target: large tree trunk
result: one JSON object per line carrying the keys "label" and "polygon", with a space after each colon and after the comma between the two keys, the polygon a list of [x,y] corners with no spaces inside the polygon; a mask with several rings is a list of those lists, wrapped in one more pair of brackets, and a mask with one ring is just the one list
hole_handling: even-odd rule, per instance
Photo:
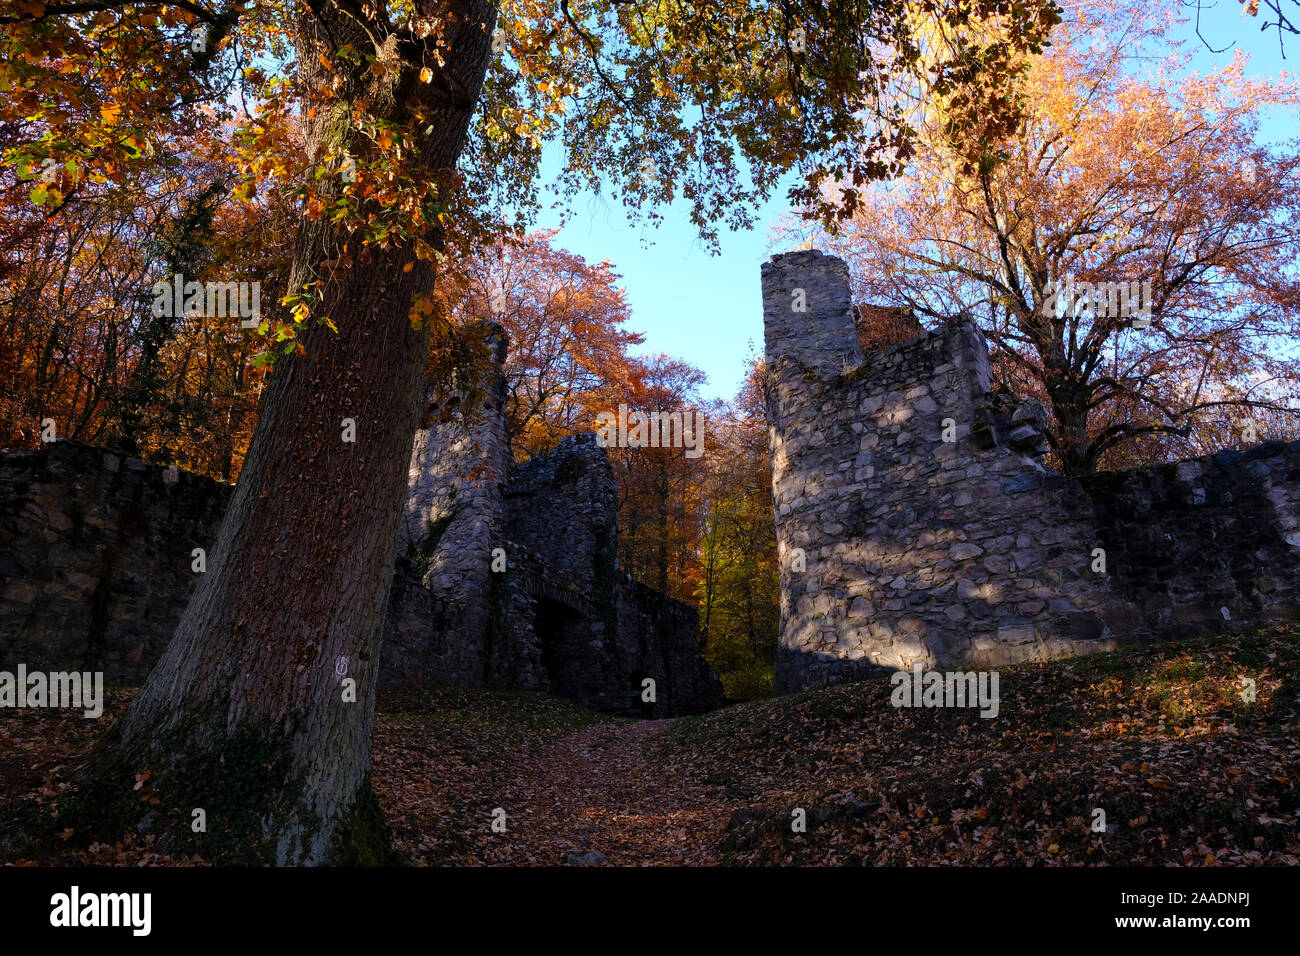
{"label": "large tree trunk", "polygon": [[1056,422],[1056,449],[1064,473],[1071,476],[1088,474],[1096,470],[1096,456],[1089,429],[1089,414],[1086,389],[1079,376],[1072,374],[1071,370],[1054,370],[1049,366],[1046,370],[1049,384],[1047,390],[1049,399]]}
{"label": "large tree trunk", "polygon": [[[302,864],[380,862],[388,847],[369,782],[369,758],[382,625],[393,567],[395,535],[422,393],[428,331],[412,330],[408,314],[414,295],[431,290],[433,277],[424,262],[404,273],[410,249],[387,249],[330,283],[314,312],[335,319],[339,333],[316,327],[300,337],[306,353],[277,363],[244,467],[203,577],[170,645],[128,711],[87,764],[66,820],[84,837],[116,838],[129,826],[157,831],[162,846],[218,860]],[[491,3],[468,0],[428,11],[454,20],[447,71],[461,89],[452,102],[416,79],[417,65],[386,76],[360,75],[369,105],[400,121],[417,101],[435,118],[423,152],[426,163],[448,171],[456,165],[487,66],[495,9]],[[303,225],[289,287],[298,289],[345,240],[320,222]],[[317,41],[329,38],[361,45],[365,38],[341,15],[327,25],[305,20],[298,45],[304,71],[318,70]],[[308,148],[334,144],[348,135],[341,110],[321,108],[308,128]],[[191,832],[195,809],[205,810],[207,833]],[[344,419],[355,422],[355,443],[344,442]],[[345,702],[345,680],[355,681],[355,702]]]}

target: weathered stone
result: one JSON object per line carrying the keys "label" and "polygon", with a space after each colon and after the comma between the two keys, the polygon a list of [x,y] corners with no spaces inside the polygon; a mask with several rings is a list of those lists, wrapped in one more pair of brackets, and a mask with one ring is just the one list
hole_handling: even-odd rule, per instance
{"label": "weathered stone", "polygon": [[[705,709],[721,701],[721,686],[696,651],[696,609],[635,582],[617,570],[617,490],[605,450],[589,434],[568,439],[552,454],[515,465],[505,441],[500,368],[484,414],[473,425],[436,421],[417,435],[399,535],[400,550],[391,588],[379,674],[381,687],[424,682],[476,684],[560,693],[602,710],[664,717]],[[115,468],[116,457],[77,443],[57,442],[35,453],[11,452],[0,456],[0,529],[6,517],[29,516],[33,524],[24,530],[0,530],[1,552],[25,557],[0,565],[11,579],[0,583],[0,668],[21,662],[33,668],[99,667],[111,683],[140,684],[168,642],[198,577],[190,571],[192,548],[211,546],[230,495],[229,485],[127,459],[125,469]],[[69,659],[70,647],[93,648],[99,660]],[[506,551],[506,572],[491,571],[494,547]],[[646,680],[653,681],[655,701],[642,701]],[[33,490],[33,475],[42,475],[43,491]]]}
{"label": "weathered stone", "polygon": [[[979,330],[965,318],[943,324],[922,340],[868,351],[847,377],[822,349],[851,342],[855,331],[845,288],[833,293],[824,286],[846,274],[818,254],[777,255],[764,269],[766,355],[771,381],[767,405],[778,540],[825,556],[825,569],[848,594],[876,596],[869,626],[863,627],[856,602],[814,609],[800,601],[783,599],[777,689],[786,692],[865,675],[864,665],[905,666],[929,658],[946,666],[991,666],[1297,617],[1300,607],[1300,443],[1272,443],[1171,465],[1068,481],[1041,465],[1046,411],[1039,402],[992,391],[987,347]],[[778,314],[785,304],[771,292],[812,284],[823,302],[840,304],[804,315]],[[841,636],[815,659],[797,649],[808,626]],[[828,515],[846,529],[829,550],[818,542]],[[1106,550],[1107,574],[1092,573],[1092,550]],[[836,477],[861,466],[874,469],[851,486]],[[940,441],[946,418],[956,425],[956,441]],[[828,653],[853,669],[829,667]],[[867,449],[873,451],[870,467],[857,464]]]}
{"label": "weathered stone", "polygon": [[1027,425],[1023,425],[1014,429],[1008,436],[1008,441],[1014,446],[1028,443],[1032,443],[1036,444],[1040,436],[1037,430]]}
{"label": "weathered stone", "polygon": [[11,581],[5,588],[3,594],[3,601],[21,604],[29,604],[35,600],[38,592],[34,585],[26,581]]}
{"label": "weathered stone", "polygon": [[1005,481],[1002,486],[1003,494],[1018,494],[1038,489],[1043,485],[1044,477],[1041,473],[1031,472]]}
{"label": "weathered stone", "polygon": [[1007,620],[999,623],[997,639],[1002,644],[1024,644],[1036,640],[1036,631],[1032,622],[1025,620]]}
{"label": "weathered stone", "polygon": [[875,613],[875,609],[871,602],[861,597],[854,599],[850,606],[848,614],[852,618],[864,618],[869,617]]}
{"label": "weathered stone", "polygon": [[72,519],[64,513],[53,509],[48,515],[47,519],[49,527],[58,532],[64,532],[71,531],[74,526]]}

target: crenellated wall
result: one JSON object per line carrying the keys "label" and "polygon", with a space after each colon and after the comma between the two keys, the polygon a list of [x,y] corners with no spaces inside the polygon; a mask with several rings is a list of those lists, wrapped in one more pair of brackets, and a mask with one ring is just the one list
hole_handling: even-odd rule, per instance
{"label": "crenellated wall", "polygon": [[987,344],[975,324],[960,319],[897,347],[862,354],[848,300],[848,270],[835,258],[809,251],[775,256],[762,270],[769,379],[767,405],[782,586],[778,692],[825,685],[922,663],[928,667],[985,666],[1064,656],[1239,626],[1300,618],[1300,443],[1275,443],[1171,465],[1070,480],[1043,467],[1045,413],[1039,404],[991,392]]}

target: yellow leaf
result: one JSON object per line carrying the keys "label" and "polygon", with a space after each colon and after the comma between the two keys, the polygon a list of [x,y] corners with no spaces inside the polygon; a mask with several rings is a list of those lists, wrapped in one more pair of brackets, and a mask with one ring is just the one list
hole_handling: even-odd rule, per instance
{"label": "yellow leaf", "polygon": [[419,75],[421,82],[427,83],[431,81],[433,75],[431,69],[426,66],[421,70]]}

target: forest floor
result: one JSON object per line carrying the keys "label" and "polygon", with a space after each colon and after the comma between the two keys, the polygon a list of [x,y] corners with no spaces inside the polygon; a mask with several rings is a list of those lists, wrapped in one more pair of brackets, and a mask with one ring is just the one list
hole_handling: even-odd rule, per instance
{"label": "forest floor", "polygon": [[[1243,634],[1000,669],[999,715],[984,720],[976,709],[892,707],[889,682],[864,683],[730,707],[702,716],[656,721],[617,720],[544,695],[438,688],[381,697],[373,757],[374,786],[398,850],[415,865],[966,864],[1073,864],[1298,865],[1300,856],[1300,627],[1279,627]],[[0,711],[0,804],[21,794],[55,795],[104,724],[55,711]],[[203,865],[202,859],[171,860],[152,851],[149,839],[131,835],[114,844],[44,853],[40,862],[139,865]],[[132,692],[110,694],[108,714],[120,714]]]}

